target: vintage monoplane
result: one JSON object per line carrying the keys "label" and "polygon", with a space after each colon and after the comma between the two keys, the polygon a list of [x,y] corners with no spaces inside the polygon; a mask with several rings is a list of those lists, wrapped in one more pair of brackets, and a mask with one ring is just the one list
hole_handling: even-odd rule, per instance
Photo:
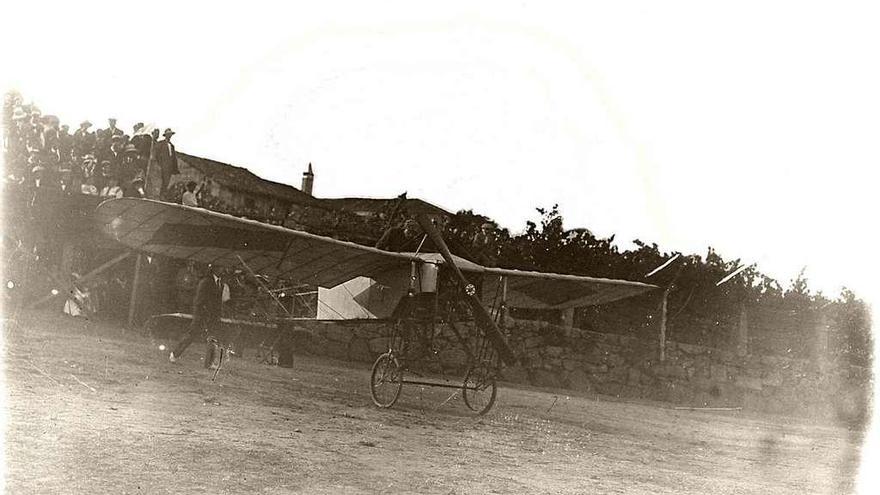
{"label": "vintage monoplane", "polygon": [[[333,288],[359,278],[367,278],[371,289],[381,288],[382,298],[369,298],[377,290],[365,290],[350,297],[373,317],[387,319],[390,329],[387,351],[378,356],[372,368],[370,390],[374,404],[384,408],[394,406],[405,383],[460,389],[466,406],[483,415],[493,406],[497,391],[496,379],[501,366],[517,360],[499,323],[506,307],[561,309],[606,303],[656,289],[654,285],[628,281],[485,267],[451,254],[439,232],[426,217],[417,218],[424,232],[439,252],[400,253],[387,251],[202,209],[146,199],[110,199],[97,207],[96,216],[109,236],[136,251],[228,267],[246,267],[252,273],[280,277],[323,288]],[[408,379],[419,363],[436,354],[434,338],[438,324],[449,327],[468,357],[464,379],[459,382]]]}

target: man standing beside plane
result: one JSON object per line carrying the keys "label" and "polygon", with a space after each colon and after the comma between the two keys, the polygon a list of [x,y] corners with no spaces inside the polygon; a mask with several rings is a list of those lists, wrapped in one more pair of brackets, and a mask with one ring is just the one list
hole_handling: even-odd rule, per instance
{"label": "man standing beside plane", "polygon": [[[211,332],[219,329],[221,312],[223,285],[219,275],[220,271],[219,267],[209,265],[209,273],[199,281],[194,298],[192,316],[192,323],[188,332],[171,353],[168,359],[172,362],[176,362],[187,348],[198,337],[206,338]],[[206,367],[211,363],[205,362]]]}

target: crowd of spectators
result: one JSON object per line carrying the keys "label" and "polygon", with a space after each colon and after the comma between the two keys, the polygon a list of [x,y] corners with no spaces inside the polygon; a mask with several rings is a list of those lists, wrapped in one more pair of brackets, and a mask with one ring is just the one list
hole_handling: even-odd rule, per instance
{"label": "crowd of spectators", "polygon": [[[45,114],[34,103],[26,103],[19,92],[11,91],[4,95],[2,120],[4,168],[1,181],[6,223],[2,233],[3,243],[2,256],[7,279],[5,296],[21,302],[33,297],[41,297],[51,288],[54,292],[64,292],[64,287],[71,285],[71,295],[64,307],[71,314],[101,310],[111,312],[126,300],[125,284],[131,274],[115,272],[103,283],[103,274],[91,279],[87,286],[77,287],[78,274],[90,270],[110,256],[102,242],[93,242],[84,214],[103,198],[140,197],[167,199],[167,186],[173,174],[178,173],[176,152],[171,140],[174,132],[167,128],[161,137],[158,130],[137,122],[129,133],[118,127],[116,119],[110,117],[105,128],[94,130],[91,121],[82,121],[74,132],[55,115]],[[89,253],[77,263],[75,253]]]}
{"label": "crowd of spectators", "polygon": [[188,206],[199,207],[222,213],[275,225],[284,225],[287,217],[287,211],[275,207],[265,208],[244,205],[238,206],[228,203],[212,192],[214,188],[211,179],[205,179],[199,183],[195,181],[178,181],[170,187],[165,196],[166,201],[178,203]]}
{"label": "crowd of spectators", "polygon": [[[128,133],[119,127],[117,119],[109,117],[106,127],[93,130],[94,125],[86,119],[73,131],[55,115],[45,114],[33,103],[26,103],[19,92],[11,91],[5,94],[3,109],[3,147],[5,162],[4,185],[32,191],[31,198],[42,193],[82,194],[104,198],[125,197],[145,197],[189,205],[276,225],[289,223],[288,212],[272,208],[261,208],[255,205],[229,203],[219,197],[209,177],[200,183],[180,181],[171,184],[171,176],[179,173],[175,146],[172,142],[173,131],[166,128],[160,136],[160,130],[137,122]],[[371,232],[375,225],[367,225],[354,215],[334,211],[325,213],[333,218],[328,222],[325,217],[316,222],[330,228],[322,234],[333,235],[333,231],[352,231],[359,240],[368,241],[370,237],[381,235],[381,231]]]}
{"label": "crowd of spectators", "polygon": [[142,123],[135,124],[129,134],[120,129],[115,118],[109,118],[107,127],[92,131],[93,124],[87,120],[80,123],[74,132],[55,115],[43,114],[35,104],[25,102],[19,93],[13,91],[5,94],[3,109],[5,172],[5,183],[40,189],[59,190],[69,194],[77,193],[107,197],[164,197],[170,176],[177,172],[176,153],[170,138],[175,134],[171,129],[166,129],[161,140],[158,127],[151,130]]}
{"label": "crowd of spectators", "polygon": [[[20,193],[8,197],[20,198],[13,214],[16,221],[4,235],[4,247],[10,247],[9,253],[23,253],[35,262],[21,265],[29,273],[14,277],[21,281],[46,280],[39,286],[61,286],[63,281],[95,264],[97,260],[82,260],[81,267],[63,260],[57,230],[66,202],[57,200],[68,195],[78,195],[83,201],[88,196],[98,198],[146,197],[198,207],[272,224],[304,229],[318,234],[373,245],[386,230],[409,217],[400,209],[401,201],[389,201],[385,210],[374,216],[363,216],[337,209],[307,208],[296,213],[250,204],[232,204],[222,199],[216,184],[206,177],[200,183],[179,180],[170,186],[171,175],[179,173],[172,129],[159,130],[137,122],[128,133],[118,126],[117,118],[109,118],[105,127],[96,129],[90,121],[82,121],[73,132],[54,115],[44,114],[34,103],[27,103],[17,91],[5,94],[3,105],[3,149],[5,161],[3,188]],[[71,314],[125,305],[100,304],[118,297],[120,304],[125,297],[128,275],[123,273],[117,283],[106,285],[97,279],[87,287],[75,288],[83,297],[72,297],[66,305]]]}

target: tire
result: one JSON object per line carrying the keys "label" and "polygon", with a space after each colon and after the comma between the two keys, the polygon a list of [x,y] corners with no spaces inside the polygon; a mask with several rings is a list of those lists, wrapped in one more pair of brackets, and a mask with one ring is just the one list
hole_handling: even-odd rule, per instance
{"label": "tire", "polygon": [[370,387],[371,397],[375,405],[381,408],[390,408],[395,404],[399,397],[402,386],[402,371],[396,359],[390,353],[384,353],[377,358],[372,367]]}
{"label": "tire", "polygon": [[493,407],[497,394],[497,387],[495,378],[489,367],[485,365],[475,365],[470,368],[465,376],[462,388],[462,396],[467,407],[474,411],[479,415],[484,415]]}

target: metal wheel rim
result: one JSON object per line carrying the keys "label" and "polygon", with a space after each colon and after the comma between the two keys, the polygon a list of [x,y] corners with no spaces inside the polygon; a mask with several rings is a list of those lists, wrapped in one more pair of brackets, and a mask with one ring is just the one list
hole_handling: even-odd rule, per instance
{"label": "metal wheel rim", "polygon": [[485,366],[477,366],[469,369],[464,379],[462,395],[466,406],[480,415],[486,414],[491,409],[494,404],[497,392],[497,388],[495,380],[491,375]]}
{"label": "metal wheel rim", "polygon": [[386,353],[378,357],[373,366],[371,374],[371,380],[370,387],[371,397],[375,405],[382,408],[386,408],[390,407],[395,403],[399,396],[402,385],[401,378],[401,369],[399,365],[393,357]]}

